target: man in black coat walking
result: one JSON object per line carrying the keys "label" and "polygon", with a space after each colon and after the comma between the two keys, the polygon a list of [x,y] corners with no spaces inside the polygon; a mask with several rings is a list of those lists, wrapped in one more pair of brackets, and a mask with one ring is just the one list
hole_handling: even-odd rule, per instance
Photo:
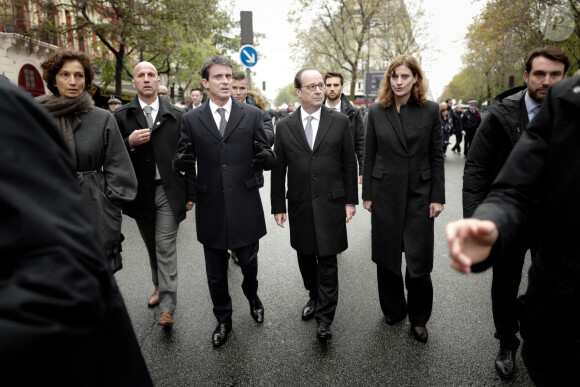
{"label": "man in black coat walking", "polygon": [[[488,108],[488,113],[479,128],[466,161],[463,179],[463,207],[464,217],[469,218],[489,193],[493,182],[501,170],[514,146],[542,103],[550,85],[565,79],[570,62],[565,53],[558,48],[547,46],[532,51],[527,60],[524,75],[526,86],[509,90],[497,96]],[[533,245],[531,237],[510,254],[497,260],[494,266],[491,292],[493,317],[496,330],[495,336],[500,342],[500,349],[495,361],[496,370],[502,379],[509,379],[513,376],[515,354],[520,344],[516,334],[519,330],[517,311],[517,298],[526,251]]]}
{"label": "man in black coat walking", "polygon": [[190,111],[183,116],[178,149],[174,162],[175,168],[196,180],[193,199],[196,211],[197,238],[204,247],[207,278],[215,316],[218,324],[212,335],[213,346],[217,348],[225,343],[232,328],[232,302],[228,289],[228,250],[236,250],[238,261],[244,277],[242,289],[250,305],[250,314],[257,323],[264,323],[264,308],[258,294],[258,282],[257,278],[259,239],[267,233],[256,171],[270,170],[277,160],[268,142],[263,126],[262,114],[258,108],[240,102],[231,97],[232,65],[226,58],[212,57],[203,64],[201,71],[202,84],[209,92],[210,98],[200,107]]}
{"label": "man in black coat walking", "polygon": [[[325,86],[322,75],[314,68],[304,68],[297,73],[294,82],[295,90],[303,105],[294,113],[278,123],[274,150],[279,160],[271,173],[271,194],[272,212],[278,225],[283,228],[288,214],[291,245],[297,252],[299,268],[310,299],[302,311],[302,320],[308,320],[315,317],[318,325],[316,337],[321,340],[328,340],[332,335],[330,327],[333,321],[338,301],[338,281],[337,254],[348,248],[346,224],[355,214],[358,200],[356,161],[348,116],[322,106]],[[286,197],[288,201],[288,212],[286,208]],[[288,190],[286,194],[286,177]]]}
{"label": "man in black coat walking", "polygon": [[193,207],[192,193],[194,181],[192,177],[176,174],[171,165],[178,144],[180,123],[183,111],[165,99],[157,97],[157,89],[160,82],[157,71],[151,63],[141,61],[133,70],[133,85],[137,90],[137,96],[129,103],[115,111],[115,117],[132,161],[138,181],[138,191],[136,199],[130,204],[124,207],[124,213],[135,218],[148,252],[153,282],[155,289],[148,301],[149,307],[160,306],[161,315],[158,320],[159,326],[173,326],[177,300],[177,262],[176,241],[179,223],[184,220],[187,212]]}

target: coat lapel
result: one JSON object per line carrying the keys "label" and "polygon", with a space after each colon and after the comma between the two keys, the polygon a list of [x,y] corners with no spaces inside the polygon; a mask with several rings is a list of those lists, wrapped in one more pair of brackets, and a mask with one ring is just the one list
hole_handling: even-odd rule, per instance
{"label": "coat lapel", "polygon": [[301,118],[301,107],[300,107],[288,118],[292,120],[289,126],[292,134],[294,135],[298,142],[310,152],[312,151],[307,141],[305,133],[303,124]]}
{"label": "coat lapel", "polygon": [[140,129],[147,128],[147,124],[143,110],[142,110],[138,101],[137,97],[135,97],[131,103],[132,112],[136,120],[139,124],[140,125]]}
{"label": "coat lapel", "polygon": [[209,104],[209,98],[203,105],[196,109],[201,109],[200,113],[199,118],[201,122],[212,136],[214,136],[217,140],[221,142],[222,140],[219,130],[216,124],[210,109]]}
{"label": "coat lapel", "polygon": [[386,108],[385,111],[386,115],[392,126],[404,149],[408,152],[405,138],[397,110],[396,109],[396,105],[393,103],[390,107]]}
{"label": "coat lapel", "polygon": [[78,117],[79,116],[74,115],[71,121],[71,127],[73,134],[79,128],[82,122]]}
{"label": "coat lapel", "polygon": [[314,152],[320,144],[328,131],[334,119],[333,113],[329,109],[322,105],[319,125],[313,148]]}

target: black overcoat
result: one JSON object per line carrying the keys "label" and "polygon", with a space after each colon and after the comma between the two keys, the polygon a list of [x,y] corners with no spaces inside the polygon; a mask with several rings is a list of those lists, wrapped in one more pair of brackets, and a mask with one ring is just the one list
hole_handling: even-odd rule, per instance
{"label": "black overcoat", "polygon": [[423,276],[431,272],[433,263],[434,221],[429,216],[429,206],[431,202],[445,203],[444,180],[444,160],[441,146],[442,138],[440,124],[439,105],[427,100],[424,106],[417,105],[412,99],[407,104],[401,106],[398,114],[395,104],[387,108],[375,103],[369,108],[366,136],[362,199],[372,201],[372,261],[391,270],[400,272],[403,248],[411,277]]}
{"label": "black overcoat", "polygon": [[232,108],[223,138],[220,134],[210,109],[209,100],[199,107],[184,114],[181,124],[181,137],[179,143],[179,152],[183,152],[188,143],[192,143],[192,151],[196,158],[197,176],[189,175],[196,179],[194,198],[196,214],[197,235],[199,242],[206,246],[217,249],[234,249],[254,243],[267,233],[262,204],[259,193],[259,182],[251,166],[254,155],[254,144],[256,140],[261,147],[272,152],[264,129],[261,111],[255,107],[232,99]]}
{"label": "black overcoat", "polygon": [[44,386],[152,386],[151,381],[123,301],[113,278],[93,223],[90,219],[74,173],[71,155],[52,116],[20,89],[0,79],[0,97],[3,102],[0,106],[0,223],[0,325],[0,367],[3,385]]}
{"label": "black overcoat", "polygon": [[[474,218],[492,220],[498,228],[499,238],[492,252],[491,258],[507,257],[512,249],[526,240],[532,227],[539,225],[540,232],[537,237],[538,251],[532,261],[525,301],[525,315],[521,327],[524,340],[523,358],[535,383],[539,385],[575,385],[580,378],[578,367],[580,360],[580,342],[575,338],[570,338],[569,331],[561,327],[578,320],[580,307],[580,256],[578,252],[578,237],[580,230],[580,202],[578,198],[580,190],[580,128],[578,114],[580,107],[580,76],[551,85],[540,109],[514,147],[493,185],[490,194],[474,213]],[[483,262],[489,265],[493,262],[489,259]]]}
{"label": "black overcoat", "polygon": [[177,149],[179,140],[180,122],[184,111],[162,98],[159,98],[159,111],[156,117],[151,133],[150,141],[139,146],[131,148],[128,143],[129,135],[136,129],[147,128],[146,118],[136,96],[131,102],[117,109],[114,114],[135,170],[138,182],[138,191],[137,196],[133,202],[123,207],[124,213],[134,218],[153,218],[155,214],[155,164],[157,164],[165,193],[177,221],[181,222],[186,216],[186,203],[191,200],[192,194],[187,195],[193,188],[193,180],[175,172],[172,167],[172,161]]}
{"label": "black overcoat", "polygon": [[[301,108],[278,123],[274,149],[278,158],[278,162],[271,172],[271,192],[272,214],[287,213],[290,225],[291,246],[300,253],[324,256],[336,254],[347,249],[348,245],[345,218],[345,204],[358,204],[357,171],[357,164],[348,116],[322,106],[320,122],[312,150],[308,144],[301,119]],[[287,212],[285,198],[289,199]],[[286,185],[286,173],[288,189],[285,197]]]}

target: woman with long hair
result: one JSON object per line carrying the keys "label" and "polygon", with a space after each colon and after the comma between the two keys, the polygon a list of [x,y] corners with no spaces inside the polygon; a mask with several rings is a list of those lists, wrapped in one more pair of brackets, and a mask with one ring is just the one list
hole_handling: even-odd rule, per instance
{"label": "woman with long hair", "polygon": [[[376,263],[380,305],[388,324],[392,325],[404,320],[408,313],[413,336],[420,342],[427,342],[428,336],[426,326],[432,311],[433,289],[430,275],[433,265],[434,231],[434,219],[442,212],[445,199],[441,125],[438,103],[425,100],[426,89],[423,73],[417,61],[411,55],[401,55],[394,59],[385,74],[378,101],[369,108],[366,135],[362,193],[363,207],[372,213],[372,260]],[[406,262],[406,271],[404,281],[401,271],[402,255],[404,251]],[[405,285],[409,293],[406,301],[404,291]]]}
{"label": "woman with long hair", "polygon": [[84,53],[68,50],[57,50],[42,64],[43,78],[52,94],[36,98],[52,115],[56,120],[70,151],[79,186],[82,192],[88,214],[96,228],[102,243],[104,251],[110,262],[113,273],[122,267],[121,254],[121,243],[123,239],[121,232],[122,215],[121,210],[122,204],[133,200],[137,192],[137,182],[133,168],[115,119],[110,112],[94,106],[92,93],[94,75],[89,58]]}

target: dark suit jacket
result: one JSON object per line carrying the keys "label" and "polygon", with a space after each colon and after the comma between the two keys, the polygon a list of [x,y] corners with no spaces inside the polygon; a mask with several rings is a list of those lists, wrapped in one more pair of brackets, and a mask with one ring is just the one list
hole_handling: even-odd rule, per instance
{"label": "dark suit jacket", "polygon": [[185,204],[192,199],[192,195],[187,196],[187,191],[192,191],[194,182],[193,178],[186,179],[183,175],[175,173],[172,167],[172,160],[176,152],[179,139],[180,124],[183,111],[163,98],[159,98],[159,110],[151,132],[151,141],[131,149],[127,141],[129,136],[134,130],[148,127],[137,97],[131,102],[117,109],[114,114],[132,161],[138,181],[138,192],[135,200],[124,207],[124,213],[134,218],[145,217],[153,217],[155,213],[155,183],[155,164],[157,164],[165,193],[177,221],[182,221],[186,216]]}
{"label": "dark suit jacket", "polygon": [[253,243],[266,234],[266,230],[263,209],[259,193],[259,182],[251,166],[254,155],[253,144],[255,140],[265,149],[271,151],[263,125],[261,112],[258,108],[239,102],[232,98],[232,108],[223,138],[222,138],[212,115],[208,100],[201,106],[186,113],[181,121],[181,136],[179,142],[179,152],[183,152],[188,143],[192,143],[192,151],[197,161],[197,176],[191,175],[196,181],[194,198],[196,213],[197,234],[199,242],[209,247],[217,249],[235,249]]}
{"label": "dark suit jacket", "polygon": [[[505,257],[513,247],[525,240],[531,227],[539,224],[538,251],[532,262],[526,298],[526,313],[522,333],[525,342],[524,359],[535,382],[541,384],[564,385],[579,379],[578,364],[580,360],[580,341],[570,338],[568,330],[560,328],[572,321],[577,321],[580,308],[580,260],[578,252],[578,233],[580,229],[580,202],[578,198],[580,191],[580,121],[578,114],[580,107],[580,76],[551,85],[541,108],[515,146],[494,183],[490,194],[474,213],[475,218],[491,220],[498,226],[499,239],[494,248],[496,255],[491,257]],[[552,373],[555,366],[560,370],[557,374]],[[544,377],[541,381],[535,378],[540,374]]]}
{"label": "dark suit jacket", "polygon": [[73,169],[71,154],[52,116],[20,89],[0,79],[0,97],[4,103],[0,105],[0,183],[0,254],[2,261],[0,268],[0,363],[3,385],[122,386],[152,386],[151,381],[124,304],[114,280],[94,226],[90,220]]}
{"label": "dark suit jacket", "polygon": [[432,270],[434,240],[433,219],[429,218],[429,206],[431,202],[445,203],[443,151],[441,147],[442,135],[438,104],[427,100],[423,107],[410,100],[402,106],[399,114],[394,103],[387,108],[375,103],[369,108],[366,132],[366,138],[362,196],[363,200],[372,200],[372,261],[399,272],[403,246],[408,267],[412,277],[428,274]]}
{"label": "dark suit jacket", "polygon": [[[348,117],[322,105],[320,121],[313,149],[308,144],[301,119],[300,108],[293,114],[279,121],[274,148],[279,161],[271,171],[271,192],[272,214],[288,212],[290,227],[291,246],[300,253],[324,256],[336,254],[347,249],[348,245],[345,218],[345,204],[358,204],[357,171],[357,162]],[[286,195],[286,173],[288,177],[288,191]],[[285,198],[289,199],[287,212]]]}

